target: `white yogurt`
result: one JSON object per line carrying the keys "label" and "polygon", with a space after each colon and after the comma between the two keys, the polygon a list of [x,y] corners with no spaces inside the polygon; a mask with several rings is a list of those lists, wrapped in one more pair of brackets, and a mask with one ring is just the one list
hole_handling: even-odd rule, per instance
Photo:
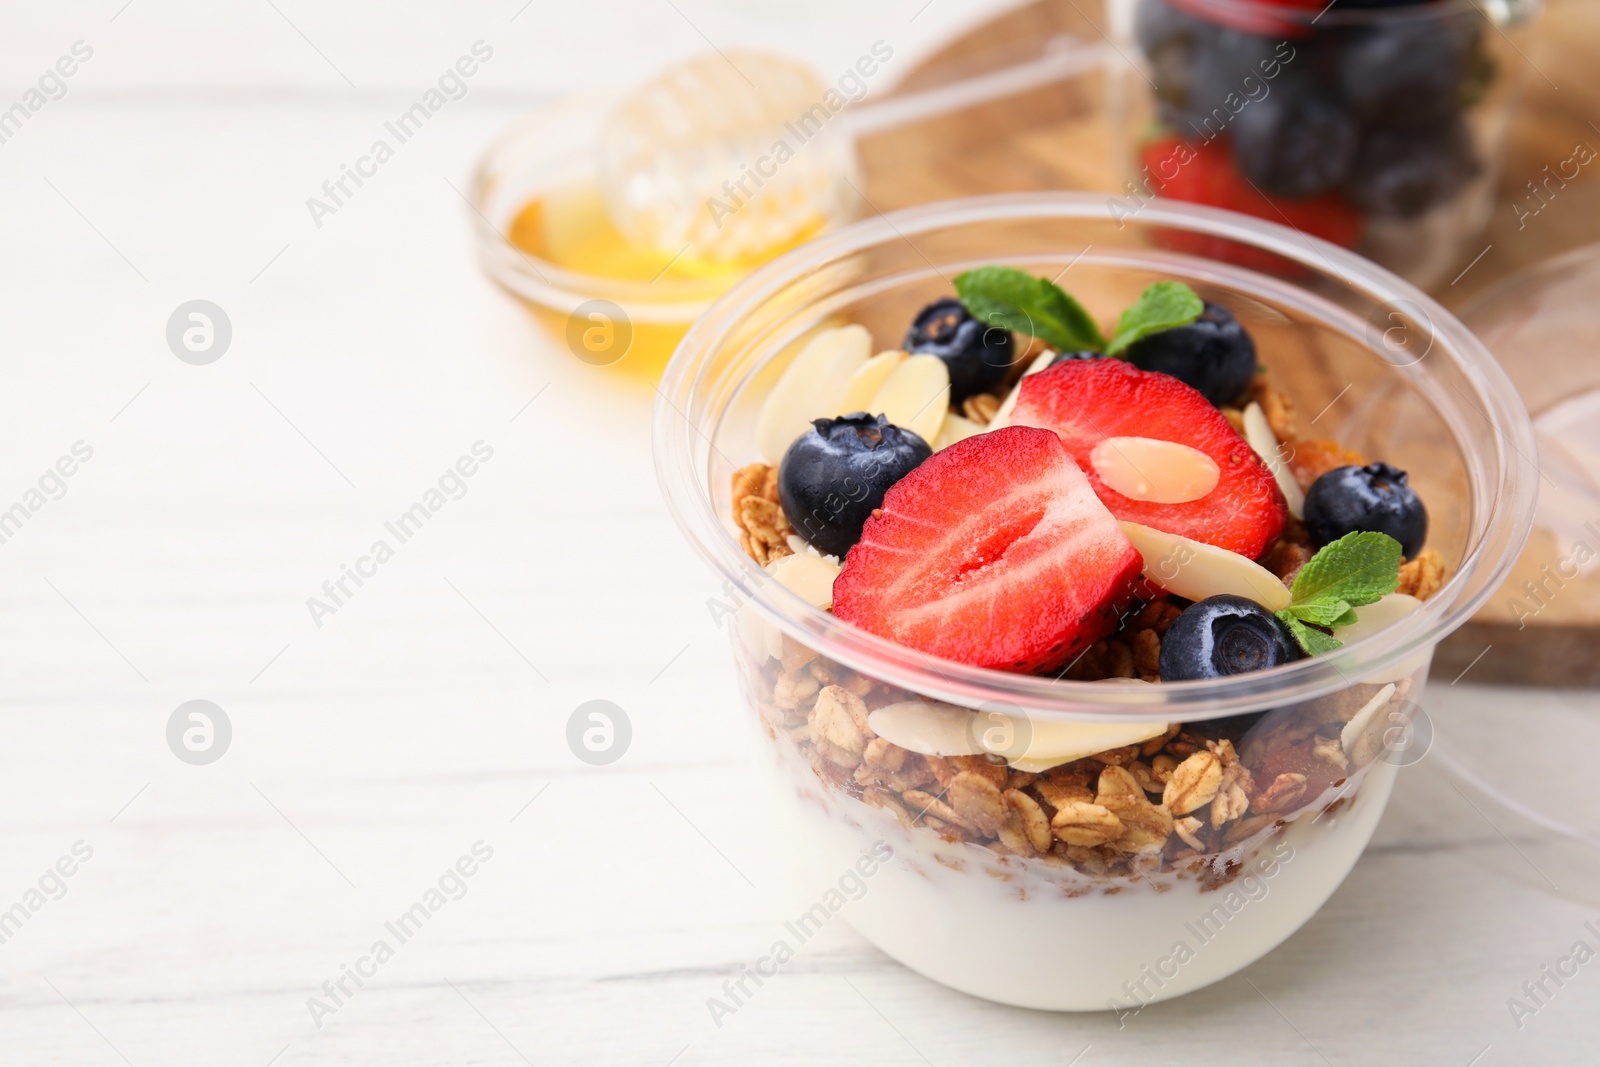
{"label": "white yogurt", "polygon": [[[1349,873],[1373,833],[1393,786],[1396,767],[1378,761],[1342,789],[1331,791],[1288,826],[1259,835],[1229,854],[1245,867],[1236,877],[1207,890],[1196,875],[1175,871],[1098,882],[1067,867],[996,854],[978,846],[946,841],[924,827],[908,832],[892,815],[825,787],[793,752],[784,752],[778,803],[800,871],[845,869],[867,847],[881,838],[894,848],[894,858],[874,876],[867,894],[851,904],[846,920],[879,949],[927,977],[972,995],[1015,1006],[1045,1010],[1126,1012],[1215,983],[1249,965],[1286,939],[1316,912]],[[1338,795],[1346,798],[1333,813],[1318,816]]]}

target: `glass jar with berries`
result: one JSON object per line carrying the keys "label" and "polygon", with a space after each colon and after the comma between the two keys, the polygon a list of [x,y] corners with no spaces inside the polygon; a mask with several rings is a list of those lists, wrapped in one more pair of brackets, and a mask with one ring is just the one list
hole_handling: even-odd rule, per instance
{"label": "glass jar with berries", "polygon": [[1208,204],[1279,222],[1359,252],[1424,287],[1443,281],[1477,250],[1471,246],[1491,214],[1494,183],[1521,71],[1526,63],[1514,38],[1542,7],[1542,0],[1231,0],[1110,0],[1123,51],[1141,68],[1125,76],[1119,104],[1126,178],[1119,210],[1132,215],[1157,196]]}

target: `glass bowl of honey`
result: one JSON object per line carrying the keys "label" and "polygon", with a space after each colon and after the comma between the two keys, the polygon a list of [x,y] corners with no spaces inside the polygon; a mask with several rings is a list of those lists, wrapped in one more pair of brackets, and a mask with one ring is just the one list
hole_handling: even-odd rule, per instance
{"label": "glass bowl of honey", "polygon": [[[527,306],[538,322],[581,361],[654,384],[690,324],[720,295],[755,267],[854,214],[854,205],[846,203],[834,217],[816,219],[761,247],[718,248],[704,253],[697,244],[666,245],[632,238],[619,223],[607,194],[600,140],[629,94],[605,92],[567,99],[522,119],[491,144],[475,171],[470,196],[479,261],[491,278]],[[730,189],[712,207],[739,208],[744,202],[737,170],[730,177]]]}

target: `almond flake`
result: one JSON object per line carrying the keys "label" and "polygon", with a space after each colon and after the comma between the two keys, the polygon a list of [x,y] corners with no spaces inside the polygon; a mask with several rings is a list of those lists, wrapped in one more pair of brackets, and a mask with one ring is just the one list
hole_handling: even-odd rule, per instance
{"label": "almond flake", "polygon": [[819,556],[808,553],[799,553],[776,559],[766,566],[767,572],[783,587],[814,607],[830,611],[832,604],[832,586],[841,569]]}
{"label": "almond flake", "polygon": [[[1007,427],[1020,393],[1021,380],[1009,393],[988,425],[989,431]],[[1038,355],[1023,374],[1022,378],[1038,373],[1048,368],[1057,353],[1046,349]]]}
{"label": "almond flake", "polygon": [[1166,723],[1076,723],[1051,720],[1039,720],[991,711],[981,713],[977,740],[989,751],[1008,758],[1014,767],[1028,771],[1046,770],[1053,766],[1132,745],[1165,733],[1167,729]]}
{"label": "almond flake", "polygon": [[1181,443],[1143,437],[1108,437],[1099,442],[1090,453],[1089,462],[1106,487],[1132,500],[1169,504],[1199,500],[1214,490],[1220,478],[1220,467],[1207,454]]}
{"label": "almond flake", "polygon": [[984,427],[960,415],[952,413],[946,415],[936,438],[931,447],[936,452],[967,438],[984,432]]}
{"label": "almond flake", "polygon": [[1346,723],[1341,732],[1340,741],[1346,755],[1353,754],[1360,738],[1368,730],[1380,710],[1387,706],[1396,693],[1396,685],[1391,683],[1386,685],[1376,694]]}
{"label": "almond flake", "polygon": [[859,366],[849,380],[835,414],[839,416],[863,412],[876,414],[868,410],[879,388],[898,365],[906,359],[906,352],[890,350],[872,357]]}
{"label": "almond flake", "polygon": [[1278,577],[1245,556],[1211,545],[1128,521],[1122,521],[1118,524],[1143,558],[1144,576],[1171,593],[1196,602],[1217,594],[1235,594],[1252,600],[1271,611],[1279,611],[1291,603],[1291,594]]}
{"label": "almond flake", "polygon": [[783,373],[767,396],[757,421],[756,432],[757,447],[769,462],[776,464],[792,442],[808,429],[811,420],[826,417],[835,412],[848,387],[851,376],[867,359],[871,352],[871,336],[863,326],[853,325],[819,332],[807,342]]}
{"label": "almond flake", "polygon": [[[1336,635],[1343,644],[1351,645],[1387,629],[1422,607],[1422,601],[1414,596],[1398,592],[1387,594],[1374,603],[1356,608],[1357,621],[1349,626],[1339,628]],[[1362,676],[1359,681],[1370,684],[1381,684],[1401,681],[1428,667],[1432,658],[1431,646],[1379,670]]]}
{"label": "almond flake", "polygon": [[867,720],[871,731],[906,750],[929,756],[947,756],[980,755],[985,751],[979,742],[974,727],[975,714],[968,709],[946,704],[923,701],[908,701],[885,706],[872,711]]}
{"label": "almond flake", "polygon": [[869,405],[869,413],[885,415],[891,424],[911,431],[930,444],[936,440],[949,407],[950,379],[947,365],[940,357],[929,355],[914,355],[897,364],[875,393]]}
{"label": "almond flake", "polygon": [[1355,609],[1357,621],[1338,630],[1336,634],[1345,645],[1353,644],[1384,630],[1422,607],[1422,601],[1415,597],[1402,593],[1389,593],[1373,603],[1361,606]]}
{"label": "almond flake", "polygon": [[1285,498],[1289,512],[1296,519],[1303,518],[1304,494],[1283,456],[1281,446],[1260,404],[1252,402],[1243,410],[1242,419],[1246,440],[1272,473]]}

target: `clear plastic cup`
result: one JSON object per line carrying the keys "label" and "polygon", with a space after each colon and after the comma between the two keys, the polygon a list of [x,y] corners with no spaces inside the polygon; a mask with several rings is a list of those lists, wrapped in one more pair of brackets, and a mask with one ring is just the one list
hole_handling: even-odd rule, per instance
{"label": "clear plastic cup", "polygon": [[1335,4],[1313,0],[1108,0],[1123,54],[1144,60],[1119,78],[1120,127],[1132,142],[1125,153],[1130,198],[1161,195],[1247,212],[1350,247],[1421,286],[1436,286],[1482,249],[1475,241],[1493,211],[1494,187],[1526,62],[1517,42],[1542,8],[1542,0],[1449,0],[1396,4]]}
{"label": "clear plastic cup", "polygon": [[[895,959],[943,984],[996,1001],[1038,1009],[1128,1011],[1218,981],[1265,954],[1305,922],[1341,883],[1372,835],[1399,769],[1425,749],[1428,721],[1419,708],[1433,647],[1493,593],[1526,538],[1536,490],[1529,419],[1497,365],[1466,329],[1427,296],[1369,262],[1285,228],[1210,209],[1160,201],[1129,218],[1095,196],[1031,193],[938,203],[858,223],[783,256],[740,283],[693,325],[668,368],[655,413],[657,473],[672,514],[723,585],[735,660],[775,797],[775,830],[808,882],[850,883],[818,901]],[[1177,277],[1234,311],[1254,335],[1260,358],[1320,429],[1350,448],[1408,469],[1431,514],[1429,542],[1449,567],[1449,578],[1420,608],[1379,635],[1268,672],[1201,682],[1120,685],[1012,675],[935,660],[853,628],[791,595],[742,552],[729,513],[733,472],[758,458],[753,429],[763,394],[809,331],[846,320],[868,326],[881,348],[894,344],[919,307],[949,292],[956,272],[999,262],[1055,278],[1103,317],[1127,305],[1151,281]],[[1125,833],[1114,844],[1045,846],[1038,827],[1081,797],[1071,768],[1049,779],[1054,800],[1042,802],[1040,781],[983,757],[916,762],[898,779],[859,713],[912,699],[972,708],[971,728],[1036,733],[1078,723],[1185,723],[1161,751],[1107,752],[1088,762],[1093,799],[1131,778],[1140,792],[1120,798]],[[1216,756],[1221,772],[1174,792],[1147,778],[1201,750]],[[1296,281],[1186,252],[1221,242],[1294,267]],[[1151,850],[1162,817],[1201,799],[1215,782],[1214,796],[1184,817],[1194,845],[1169,833]]]}

